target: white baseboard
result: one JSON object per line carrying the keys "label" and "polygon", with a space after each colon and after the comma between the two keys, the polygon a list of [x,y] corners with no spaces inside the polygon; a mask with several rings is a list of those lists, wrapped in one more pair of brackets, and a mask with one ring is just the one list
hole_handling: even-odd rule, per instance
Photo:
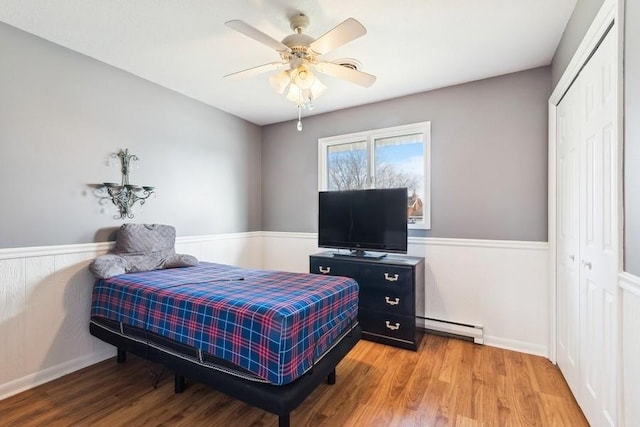
{"label": "white baseboard", "polygon": [[108,350],[90,354],[59,364],[25,376],[5,384],[0,384],[0,400],[30,389],[86,367],[100,362],[115,356],[116,352],[114,348]]}
{"label": "white baseboard", "polygon": [[429,330],[450,335],[471,339],[476,344],[485,344],[491,346],[540,356],[547,357],[547,347],[540,345],[533,345],[529,342],[523,341],[506,339],[498,337],[484,335],[484,327],[476,325],[467,325],[454,323],[432,319],[418,319],[417,324],[429,331]]}
{"label": "white baseboard", "polygon": [[526,341],[516,340],[493,336],[484,334],[484,344],[490,346],[504,349],[548,358],[549,356],[548,347],[544,345],[539,345]]}

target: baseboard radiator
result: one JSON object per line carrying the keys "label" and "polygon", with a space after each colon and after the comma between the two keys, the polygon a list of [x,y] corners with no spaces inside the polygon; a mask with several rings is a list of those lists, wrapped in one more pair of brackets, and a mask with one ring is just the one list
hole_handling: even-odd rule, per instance
{"label": "baseboard radiator", "polygon": [[439,334],[470,340],[477,344],[484,344],[483,333],[483,326],[471,325],[430,318],[418,317],[417,326],[421,327],[428,331],[432,331]]}

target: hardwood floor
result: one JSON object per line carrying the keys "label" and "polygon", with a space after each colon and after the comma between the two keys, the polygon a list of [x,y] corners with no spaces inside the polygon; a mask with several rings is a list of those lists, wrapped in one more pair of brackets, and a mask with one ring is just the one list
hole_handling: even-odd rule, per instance
{"label": "hardwood floor", "polygon": [[[543,358],[433,335],[425,335],[418,352],[403,350],[362,340],[337,367],[337,383],[332,386],[322,384],[291,415],[291,426],[573,426],[588,426],[558,368]],[[126,364],[116,364],[115,359],[108,360],[7,399],[0,401],[0,425],[7,426],[200,426],[277,426],[277,416],[252,407],[196,383],[189,383],[185,392],[176,396],[173,392],[173,376],[167,371],[162,372],[156,389],[152,385],[162,368],[130,355]]]}

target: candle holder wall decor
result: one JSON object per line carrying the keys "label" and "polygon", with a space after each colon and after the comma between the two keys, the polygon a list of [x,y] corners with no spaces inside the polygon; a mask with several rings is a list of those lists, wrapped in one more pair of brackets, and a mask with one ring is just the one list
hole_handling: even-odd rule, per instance
{"label": "candle holder wall decor", "polygon": [[128,149],[121,150],[117,153],[112,153],[111,157],[120,159],[122,179],[120,184],[110,182],[100,183],[94,193],[100,199],[99,204],[104,205],[110,202],[118,208],[118,214],[114,215],[114,219],[134,218],[134,206],[138,201],[140,206],[144,205],[146,201],[155,192],[155,187],[130,184],[129,179],[129,174],[131,162],[139,160],[137,156],[129,153]]}

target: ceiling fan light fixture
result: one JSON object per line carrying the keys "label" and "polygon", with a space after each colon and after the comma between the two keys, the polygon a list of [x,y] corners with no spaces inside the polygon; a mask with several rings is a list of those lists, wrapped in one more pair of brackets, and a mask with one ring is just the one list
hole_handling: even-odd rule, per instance
{"label": "ceiling fan light fixture", "polygon": [[291,82],[291,74],[289,69],[284,71],[280,72],[269,77],[269,81],[271,85],[278,94],[283,94],[286,88]]}
{"label": "ceiling fan light fixture", "polygon": [[317,79],[311,70],[306,67],[300,66],[297,70],[295,77],[293,78],[293,82],[299,87],[303,89],[309,89],[314,83]]}
{"label": "ceiling fan light fixture", "polygon": [[327,88],[319,79],[314,76],[311,82],[307,85],[306,78],[305,80],[304,86],[299,85],[297,79],[301,75],[298,73],[291,82],[286,98],[290,101],[296,103],[296,105],[303,106],[310,105],[312,101],[318,98],[325,92]]}
{"label": "ceiling fan light fixture", "polygon": [[287,94],[286,99],[299,105],[304,105],[305,102],[309,102],[308,96],[305,95],[305,92],[309,92],[300,88],[296,85],[292,83],[289,87],[288,93]]}
{"label": "ceiling fan light fixture", "polygon": [[327,90],[327,86],[322,83],[319,79],[315,78],[313,83],[309,89],[311,93],[312,97],[312,99],[316,99],[322,95]]}

